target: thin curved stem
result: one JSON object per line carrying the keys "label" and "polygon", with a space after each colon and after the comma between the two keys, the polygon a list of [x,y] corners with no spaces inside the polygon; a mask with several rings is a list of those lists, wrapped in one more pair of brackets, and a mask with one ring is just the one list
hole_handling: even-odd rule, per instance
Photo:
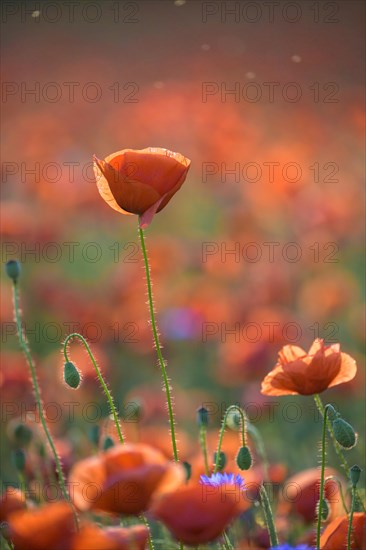
{"label": "thin curved stem", "polygon": [[120,425],[117,411],[111,393],[106,384],[101,373],[96,361],[86,340],[81,334],[77,333],[73,333],[68,335],[64,342],[63,347],[64,356],[66,361],[69,361],[68,353],[67,349],[68,343],[71,339],[78,338],[82,342],[85,347],[92,362],[103,390],[108,401],[111,413],[112,413],[118,434],[119,439],[121,444],[124,444],[124,439]]}
{"label": "thin curved stem", "polygon": [[245,415],[243,411],[239,406],[235,405],[230,405],[226,410],[221,426],[218,444],[216,455],[216,461],[214,467],[214,473],[217,473],[219,466],[220,455],[226,424],[229,413],[236,409],[241,417],[241,429],[242,447],[246,446],[246,428],[245,430],[246,422]]}
{"label": "thin curved stem", "polygon": [[[335,437],[334,432],[332,426],[328,423],[328,431],[330,436],[332,440],[333,446],[338,457],[340,461],[341,466],[348,476],[349,470],[350,468],[338,443]],[[324,406],[320,397],[318,394],[314,394],[314,400],[316,405],[322,417],[324,417]],[[355,491],[355,498],[358,506],[366,513],[366,510],[361,497],[360,496],[357,489]]]}
{"label": "thin curved stem", "polygon": [[141,245],[145,268],[146,276],[148,298],[149,310],[154,341],[160,366],[165,390],[166,394],[172,444],[174,460],[178,463],[178,453],[176,439],[173,406],[169,381],[166,370],[166,365],[162,355],[157,326],[155,318],[150,270],[145,243],[143,230],[139,225],[138,229]]}
{"label": "thin curved stem", "polygon": [[334,475],[330,475],[325,478],[325,482],[327,482],[329,480],[335,481],[337,484],[339,492],[341,499],[342,505],[346,515],[350,514],[346,505],[344,496],[343,492],[343,488],[341,483],[339,479]]}
{"label": "thin curved stem", "polygon": [[264,481],[269,481],[269,465],[268,460],[265,449],[263,439],[260,433],[254,425],[247,421],[246,428],[247,432],[252,436],[255,442],[256,449],[262,460],[264,475],[263,477]]}
{"label": "thin curved stem", "polygon": [[324,487],[325,469],[326,441],[327,419],[328,408],[331,406],[328,404],[324,407],[323,424],[322,434],[321,449],[321,473],[319,495],[319,499],[317,516],[317,529],[316,546],[317,550],[320,550],[321,522],[322,520],[322,511],[323,503]]}
{"label": "thin curved stem", "polygon": [[58,481],[64,498],[69,504],[73,512],[76,528],[79,529],[79,521],[77,513],[68,493],[61,463],[54,444],[52,436],[48,428],[46,420],[43,412],[41,394],[38,382],[34,363],[30,352],[25,334],[22,327],[19,303],[19,290],[16,282],[13,282],[13,289],[14,311],[15,319],[20,346],[26,358],[30,370],[33,389],[36,401],[36,403],[41,423],[52,452],[58,477]]}

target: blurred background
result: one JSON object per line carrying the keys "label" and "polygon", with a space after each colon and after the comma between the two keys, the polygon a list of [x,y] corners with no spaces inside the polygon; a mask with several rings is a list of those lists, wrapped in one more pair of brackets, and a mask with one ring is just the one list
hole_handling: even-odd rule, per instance
{"label": "blurred background", "polygon": [[[2,261],[17,258],[22,262],[21,288],[25,325],[36,364],[50,425],[64,457],[72,461],[88,454],[88,432],[95,422],[108,432],[107,408],[88,357],[78,343],[72,344],[70,355],[83,373],[83,386],[74,393],[63,384],[61,346],[68,332],[78,331],[88,339],[115,397],[131,440],[155,441],[170,453],[165,403],[149,326],[143,266],[137,236],[137,218],[112,211],[99,196],[90,166],[93,153],[102,158],[120,149],[159,146],[180,152],[193,161],[186,181],[177,195],[146,231],[159,327],[173,387],[182,460],[197,453],[196,409],[203,404],[209,409],[213,442],[226,406],[239,402],[264,436],[270,461],[284,464],[289,473],[317,465],[314,452],[322,432],[311,397],[272,398],[260,395],[260,381],[275,364],[278,351],[287,342],[308,349],[315,337],[322,337],[329,343],[340,342],[343,350],[356,358],[359,368],[355,381],[326,392],[324,400],[334,402],[361,433],[364,414],[364,217],[363,2],[206,2],[177,0],[125,2],[3,2],[2,196]],[[3,278],[1,315],[3,348],[0,383],[3,405],[3,480],[17,479],[9,455],[12,445],[8,424],[34,410],[28,369],[18,347],[14,329],[10,281]],[[361,463],[364,453],[363,437],[349,460]],[[136,425],[133,403],[142,404],[140,429]]]}

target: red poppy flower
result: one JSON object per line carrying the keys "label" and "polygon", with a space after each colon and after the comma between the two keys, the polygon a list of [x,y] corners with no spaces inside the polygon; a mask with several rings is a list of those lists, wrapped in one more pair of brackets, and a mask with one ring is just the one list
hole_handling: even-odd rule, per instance
{"label": "red poppy flower", "polygon": [[70,506],[65,502],[60,502],[52,504],[48,504],[33,511],[16,512],[8,516],[9,536],[13,543],[16,550],[69,550],[75,533],[75,526],[73,513]]}
{"label": "red poppy flower", "polygon": [[88,524],[81,529],[79,533],[75,536],[71,550],[145,550],[149,534],[148,529],[142,525],[138,525],[127,528],[110,528],[102,529],[92,524]]}
{"label": "red poppy flower", "polygon": [[[344,515],[337,518],[329,524],[321,535],[320,544],[321,550],[340,550],[347,547],[347,536],[349,519],[347,515]],[[352,524],[353,530],[351,540],[351,550],[361,550],[366,548],[366,513],[354,513]]]}
{"label": "red poppy flower", "polygon": [[287,395],[309,395],[320,393],[333,386],[352,380],[356,375],[357,367],[354,359],[347,354],[341,353],[339,344],[325,346],[323,339],[316,339],[307,354],[301,347],[289,345],[284,346],[279,353],[278,361],[274,369],[263,379],[261,393],[274,396]]}
{"label": "red poppy flower", "polygon": [[241,511],[240,503],[242,498],[243,487],[235,483],[228,483],[224,482],[216,485],[192,483],[181,487],[175,491],[167,493],[154,502],[151,510],[153,515],[167,526],[175,538],[185,544],[194,545],[205,544],[218,538],[232,521]]}
{"label": "red poppy flower", "polygon": [[[307,523],[312,523],[316,520],[317,514],[317,504],[319,499],[320,477],[320,472],[319,468],[312,468],[297,473],[291,477],[285,482],[279,501],[278,510],[281,515],[286,517],[292,512],[298,515]],[[343,513],[343,507],[339,489],[337,482],[331,479],[325,481],[324,494],[329,506],[329,520],[332,520]],[[343,477],[335,470],[331,468],[325,468],[325,477],[335,476],[340,482],[344,493],[346,492],[347,484]]]}
{"label": "red poppy flower", "polygon": [[148,508],[153,493],[174,489],[185,481],[185,471],[180,465],[169,461],[160,451],[149,446],[141,444],[124,444],[112,448],[108,451],[79,462],[74,466],[70,474],[70,482],[75,489],[73,493],[73,499],[77,507],[81,510],[93,509],[116,514],[138,515]]}
{"label": "red poppy flower", "polygon": [[114,209],[125,214],[135,214],[140,216],[140,224],[142,228],[146,227],[151,223],[153,216],[164,208],[173,196],[180,188],[185,180],[191,161],[180,154],[161,148],[150,148],[139,150],[125,149],[109,155],[103,161],[94,156],[94,168],[98,189],[103,199]]}
{"label": "red poppy flower", "polygon": [[8,487],[1,496],[0,501],[0,523],[4,522],[8,516],[12,513],[26,509],[26,498],[24,493],[18,489],[12,487]]}

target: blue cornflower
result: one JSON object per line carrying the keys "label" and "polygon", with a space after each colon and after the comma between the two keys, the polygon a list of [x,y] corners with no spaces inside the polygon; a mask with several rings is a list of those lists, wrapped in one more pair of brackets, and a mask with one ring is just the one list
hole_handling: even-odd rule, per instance
{"label": "blue cornflower", "polygon": [[210,485],[216,487],[223,485],[236,485],[240,487],[244,487],[244,482],[240,474],[236,474],[230,473],[231,474],[217,472],[210,476],[202,475],[200,477],[200,483],[204,485]]}
{"label": "blue cornflower", "polygon": [[271,548],[270,550],[315,550],[313,547],[309,546],[306,544],[302,544],[295,546],[293,546],[287,543],[286,543],[279,545]]}

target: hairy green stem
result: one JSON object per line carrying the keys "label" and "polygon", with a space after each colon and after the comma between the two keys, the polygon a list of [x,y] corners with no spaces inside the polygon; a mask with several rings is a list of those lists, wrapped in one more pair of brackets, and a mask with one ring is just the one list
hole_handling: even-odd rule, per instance
{"label": "hairy green stem", "polygon": [[278,538],[274,522],[273,515],[269,499],[265,488],[263,484],[262,484],[259,490],[260,491],[261,503],[268,532],[271,546],[274,547],[278,546]]}
{"label": "hairy green stem", "polygon": [[143,229],[139,226],[138,230],[141,244],[141,246],[145,267],[148,297],[149,310],[154,341],[161,370],[167,400],[172,446],[174,459],[177,463],[179,461],[176,439],[173,406],[168,376],[167,375],[165,362],[162,355],[157,326],[155,318],[150,271],[145,242]]}
{"label": "hairy green stem", "polygon": [[91,350],[85,338],[81,334],[77,333],[73,333],[68,335],[64,342],[63,349],[65,360],[67,363],[69,360],[67,348],[68,344],[71,339],[76,338],[82,342],[85,347],[92,362],[103,390],[108,401],[111,413],[113,415],[114,421],[118,434],[119,439],[121,444],[124,444],[124,439],[120,425],[118,416],[117,412],[111,393],[106,384]]}
{"label": "hairy green stem", "polygon": [[144,515],[141,515],[140,518],[143,523],[146,527],[149,533],[148,541],[149,549],[150,550],[154,550],[154,546],[153,541],[151,535],[149,523]]}
{"label": "hairy green stem", "polygon": [[214,473],[217,473],[218,469],[221,450],[225,429],[228,416],[231,411],[237,410],[241,418],[241,429],[242,447],[246,446],[246,422],[245,415],[243,411],[239,406],[235,405],[230,405],[226,410],[222,423],[220,431],[218,445],[216,455],[216,462],[214,466]]}
{"label": "hairy green stem", "polygon": [[321,523],[322,519],[322,513],[324,490],[325,466],[326,445],[326,441],[327,419],[328,409],[331,405],[327,404],[324,408],[323,421],[322,437],[321,444],[321,473],[319,494],[319,498],[317,516],[317,527],[316,546],[317,550],[320,550]]}
{"label": "hairy green stem", "polygon": [[13,282],[13,289],[14,311],[17,330],[20,346],[26,358],[30,370],[33,389],[36,401],[36,404],[43,429],[52,452],[54,458],[56,470],[58,475],[58,481],[64,498],[69,504],[72,509],[77,530],[78,529],[79,523],[77,512],[71,500],[66,487],[66,483],[60,460],[55,447],[53,439],[48,427],[43,411],[41,396],[40,390],[36,374],[35,366],[30,352],[25,334],[22,327],[19,303],[19,290],[16,282]]}
{"label": "hairy green stem", "polygon": [[199,435],[200,439],[200,444],[203,455],[204,461],[205,472],[206,476],[209,476],[208,451],[207,453],[207,433],[206,426],[202,425],[201,427],[200,425],[200,431]]}
{"label": "hairy green stem", "polygon": [[356,487],[353,484],[352,489],[352,495],[351,508],[349,518],[348,528],[347,537],[347,550],[351,550],[351,539],[352,527],[355,504]]}
{"label": "hairy green stem", "polygon": [[[328,423],[328,431],[332,440],[333,446],[338,457],[340,461],[341,466],[348,476],[349,469],[350,469],[348,464],[340,447],[336,439],[331,425]],[[320,397],[318,394],[314,394],[314,399],[316,406],[322,417],[324,417],[324,406]],[[355,502],[357,503],[357,507],[365,512],[366,510],[362,500],[356,488],[355,495]]]}

